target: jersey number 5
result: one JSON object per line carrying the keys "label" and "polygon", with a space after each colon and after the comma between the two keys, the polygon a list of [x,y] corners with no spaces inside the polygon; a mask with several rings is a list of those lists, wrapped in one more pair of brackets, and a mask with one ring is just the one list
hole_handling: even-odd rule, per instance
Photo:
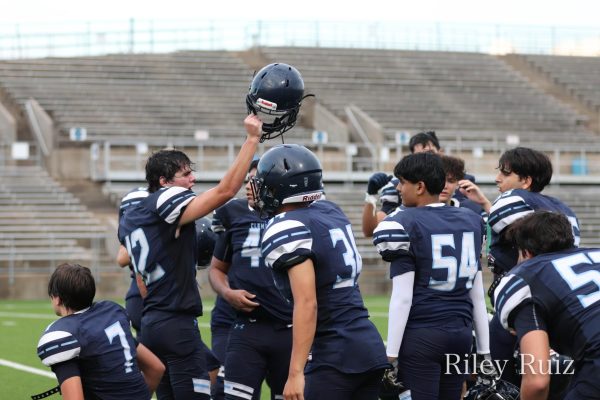
{"label": "jersey number 5", "polygon": [[598,289],[595,291],[585,295],[579,294],[577,296],[583,308],[590,306],[600,300],[600,273],[596,270],[590,270],[578,273],[574,271],[573,267],[585,264],[596,264],[600,263],[600,251],[592,251],[585,254],[579,253],[558,259],[553,261],[554,267],[563,279],[570,287],[574,291],[593,282]]}

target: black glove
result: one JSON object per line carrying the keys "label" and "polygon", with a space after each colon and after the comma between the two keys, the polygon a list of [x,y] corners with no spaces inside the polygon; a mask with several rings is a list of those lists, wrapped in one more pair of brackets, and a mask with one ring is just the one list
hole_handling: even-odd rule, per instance
{"label": "black glove", "polygon": [[367,193],[371,195],[377,194],[379,190],[389,182],[393,177],[382,172],[379,172],[372,175],[369,179],[367,189]]}
{"label": "black glove", "polygon": [[380,387],[379,398],[383,400],[394,400],[398,399],[400,394],[408,390],[398,379],[398,371],[397,360],[392,365],[394,366],[385,370]]}

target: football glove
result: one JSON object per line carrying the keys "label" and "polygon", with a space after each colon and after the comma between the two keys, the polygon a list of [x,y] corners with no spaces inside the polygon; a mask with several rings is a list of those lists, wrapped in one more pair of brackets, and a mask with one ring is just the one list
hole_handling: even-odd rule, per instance
{"label": "football glove", "polygon": [[394,400],[399,399],[399,395],[409,390],[399,381],[398,376],[398,367],[397,360],[393,362],[392,367],[385,370],[380,387],[379,398],[383,400]]}
{"label": "football glove", "polygon": [[373,195],[377,194],[379,190],[389,182],[393,177],[382,172],[377,172],[370,177],[368,183],[367,188],[367,192],[369,195]]}

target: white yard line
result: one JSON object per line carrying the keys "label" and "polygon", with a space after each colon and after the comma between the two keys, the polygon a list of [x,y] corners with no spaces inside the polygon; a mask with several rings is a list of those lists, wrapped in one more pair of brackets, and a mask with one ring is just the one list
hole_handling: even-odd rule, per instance
{"label": "white yard line", "polygon": [[49,314],[30,313],[16,312],[4,312],[0,311],[0,317],[13,318],[39,319],[43,319],[54,320],[58,319],[57,315]]}
{"label": "white yard line", "polygon": [[[0,317],[9,318],[35,319],[40,319],[55,320],[59,318],[55,315],[49,314],[30,313],[12,312],[4,312],[0,311]],[[210,323],[206,322],[200,322],[197,326],[204,328],[210,328]]]}
{"label": "white yard line", "polygon": [[3,359],[0,359],[0,365],[22,371],[54,379],[56,379],[55,374],[46,370],[43,370],[31,367]]}

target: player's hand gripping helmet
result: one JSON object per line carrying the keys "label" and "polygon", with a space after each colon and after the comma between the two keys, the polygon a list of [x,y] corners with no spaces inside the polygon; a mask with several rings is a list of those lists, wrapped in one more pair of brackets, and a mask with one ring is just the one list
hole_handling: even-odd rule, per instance
{"label": "player's hand gripping helmet", "polygon": [[298,70],[291,65],[280,63],[274,63],[266,66],[256,73],[251,83],[246,99],[248,114],[260,112],[273,117],[273,121],[263,121],[262,129],[264,133],[261,137],[260,142],[278,137],[295,125],[302,101],[306,97],[311,95],[304,96],[304,82]]}
{"label": "player's hand gripping helmet", "polygon": [[295,144],[284,144],[273,147],[262,156],[258,164],[256,176],[252,180],[251,184],[257,207],[264,215],[272,216],[281,205],[292,203],[299,203],[317,200],[323,197],[322,169],[318,158],[309,150],[303,146]]}
{"label": "player's hand gripping helmet", "polygon": [[195,220],[196,237],[197,259],[197,267],[206,268],[210,263],[213,253],[216,241],[216,235],[211,228],[211,220],[206,217]]}
{"label": "player's hand gripping helmet", "polygon": [[506,381],[499,380],[488,382],[477,382],[473,387],[469,389],[465,395],[464,400],[520,400],[520,392],[518,387]]}

